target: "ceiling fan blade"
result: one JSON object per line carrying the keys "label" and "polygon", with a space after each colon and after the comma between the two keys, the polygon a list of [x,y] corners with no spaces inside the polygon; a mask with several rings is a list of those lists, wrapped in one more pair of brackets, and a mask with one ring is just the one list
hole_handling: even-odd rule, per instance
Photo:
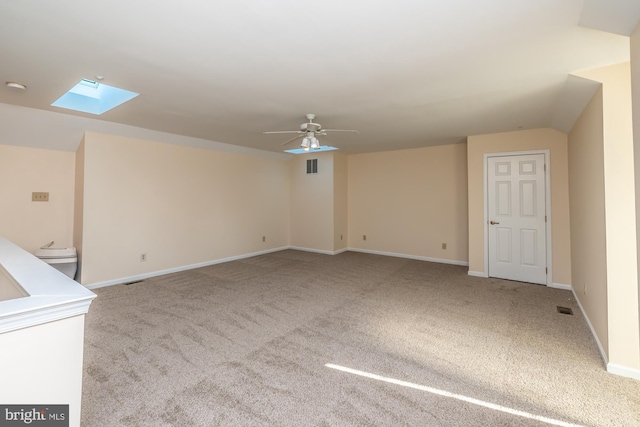
{"label": "ceiling fan blade", "polygon": [[303,133],[300,131],[269,131],[267,132],[263,132],[263,134],[278,134],[295,133]]}
{"label": "ceiling fan blade", "polygon": [[301,138],[306,135],[306,134],[304,135],[298,135],[293,138],[290,139],[281,144],[282,145],[284,146],[285,145],[299,138]]}
{"label": "ceiling fan blade", "polygon": [[335,129],[322,129],[323,131],[328,132],[350,132],[359,134],[361,133],[357,130],[353,130]]}

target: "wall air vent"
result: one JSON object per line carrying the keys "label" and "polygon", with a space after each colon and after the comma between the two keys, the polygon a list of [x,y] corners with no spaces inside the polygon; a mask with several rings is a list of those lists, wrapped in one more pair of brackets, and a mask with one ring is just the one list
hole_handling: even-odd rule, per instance
{"label": "wall air vent", "polygon": [[308,159],[306,162],[306,173],[309,174],[317,174],[318,172],[318,159]]}

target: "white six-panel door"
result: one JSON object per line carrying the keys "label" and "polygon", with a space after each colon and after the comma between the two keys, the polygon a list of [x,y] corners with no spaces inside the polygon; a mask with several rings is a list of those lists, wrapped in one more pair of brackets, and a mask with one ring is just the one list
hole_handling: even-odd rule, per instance
{"label": "white six-panel door", "polygon": [[546,211],[545,207],[546,195],[544,154],[532,154],[530,155],[520,155],[491,157],[487,158],[488,210],[489,277],[495,277],[540,284],[546,284]]}

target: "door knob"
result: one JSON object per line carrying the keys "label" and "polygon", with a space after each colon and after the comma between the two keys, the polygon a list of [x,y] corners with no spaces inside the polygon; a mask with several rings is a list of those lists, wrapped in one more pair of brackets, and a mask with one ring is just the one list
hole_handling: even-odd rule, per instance
{"label": "door knob", "polygon": [[491,219],[490,224],[493,225],[499,224],[499,222],[496,222],[492,220]]}

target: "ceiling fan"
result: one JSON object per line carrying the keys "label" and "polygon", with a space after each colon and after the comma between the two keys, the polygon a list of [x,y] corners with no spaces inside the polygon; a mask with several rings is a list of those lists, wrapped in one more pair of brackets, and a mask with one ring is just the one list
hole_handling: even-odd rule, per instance
{"label": "ceiling fan", "polygon": [[318,136],[326,137],[327,132],[345,132],[360,133],[356,130],[332,129],[324,129],[321,124],[314,122],[315,114],[307,114],[306,117],[309,122],[300,124],[300,130],[286,131],[274,131],[262,132],[265,134],[289,134],[294,133],[298,135],[282,143],[282,145],[288,144],[302,137],[301,147],[308,152],[311,149],[317,150],[321,148]]}

